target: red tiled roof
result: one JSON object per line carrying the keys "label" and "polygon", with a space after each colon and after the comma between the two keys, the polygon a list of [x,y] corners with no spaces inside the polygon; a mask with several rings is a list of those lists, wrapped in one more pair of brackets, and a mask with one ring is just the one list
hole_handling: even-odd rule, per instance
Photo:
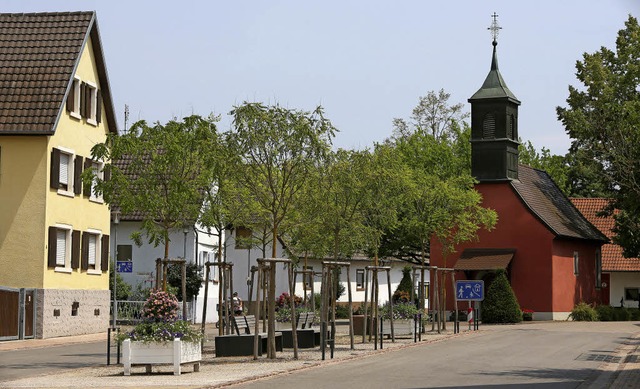
{"label": "red tiled roof", "polygon": [[91,39],[93,43],[109,130],[113,132],[117,131],[105,65],[94,12],[60,12],[54,13],[0,14],[0,134],[39,134],[50,135],[54,133],[57,120],[63,108],[80,55],[87,39]]}
{"label": "red tiled roof", "polygon": [[519,165],[518,180],[511,181],[511,185],[528,208],[553,232],[560,237],[575,239],[583,239],[604,242],[608,241],[607,237],[591,224],[572,204],[570,200],[564,195],[546,172],[523,165]]}
{"label": "red tiled roof", "polygon": [[[610,239],[614,236],[612,229],[615,223],[613,216],[599,216],[598,213],[602,211],[609,203],[609,199],[599,198],[571,198],[572,202],[581,213],[595,226]],[[602,246],[602,271],[640,271],[640,258],[624,258],[621,246],[611,243]]]}

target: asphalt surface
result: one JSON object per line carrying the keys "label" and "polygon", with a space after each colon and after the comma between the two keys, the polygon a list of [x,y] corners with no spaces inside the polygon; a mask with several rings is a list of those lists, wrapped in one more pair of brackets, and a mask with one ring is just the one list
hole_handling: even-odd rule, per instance
{"label": "asphalt surface", "polygon": [[[267,388],[290,389],[305,387],[312,383],[313,388],[332,388],[341,387],[374,389],[379,388],[525,388],[529,387],[561,389],[570,388],[610,388],[617,377],[613,374],[600,379],[606,372],[602,369],[607,362],[621,362],[624,356],[617,354],[618,347],[633,340],[631,331],[637,331],[637,327],[627,323],[603,325],[599,323],[578,326],[565,322],[543,325],[502,326],[471,337],[453,338],[444,342],[409,348],[356,360],[282,375],[272,378],[250,382],[236,386],[243,388]],[[640,381],[632,380],[627,387],[640,388]]]}
{"label": "asphalt surface", "polygon": [[[23,378],[62,372],[85,367],[106,365],[107,344],[106,340],[83,343],[74,343],[35,348],[29,348],[0,351],[0,382]],[[114,346],[112,354],[112,363],[116,363]]]}

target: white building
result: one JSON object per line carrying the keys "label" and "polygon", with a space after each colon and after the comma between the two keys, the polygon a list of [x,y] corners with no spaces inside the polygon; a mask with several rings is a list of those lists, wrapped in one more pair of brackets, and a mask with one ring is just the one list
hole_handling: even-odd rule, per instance
{"label": "white building", "polygon": [[[116,254],[117,268],[119,276],[134,289],[139,285],[143,288],[150,288],[155,286],[156,272],[156,259],[164,257],[164,245],[155,246],[143,240],[143,245],[137,246],[131,238],[132,233],[141,230],[141,217],[135,215],[121,217],[118,223],[111,221],[111,233],[113,237],[113,245],[112,252]],[[185,258],[189,264],[196,262],[201,265],[208,261],[213,261],[217,250],[218,236],[215,230],[210,233],[200,226],[196,225],[185,229],[175,230],[170,233],[169,258]],[[215,310],[218,298],[217,268],[211,266],[211,281],[209,282],[207,316],[206,322],[217,322],[218,316]],[[196,299],[196,322],[201,322],[204,298],[204,282]]]}

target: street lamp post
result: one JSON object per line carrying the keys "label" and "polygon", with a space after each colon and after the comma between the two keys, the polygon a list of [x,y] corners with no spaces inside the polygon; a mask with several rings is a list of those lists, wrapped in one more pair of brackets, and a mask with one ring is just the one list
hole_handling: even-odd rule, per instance
{"label": "street lamp post", "polygon": [[113,330],[116,328],[117,312],[117,282],[116,284],[117,272],[117,228],[120,221],[120,212],[121,211],[117,210],[112,211],[112,215],[114,227],[114,243],[113,274],[113,304],[112,325]]}

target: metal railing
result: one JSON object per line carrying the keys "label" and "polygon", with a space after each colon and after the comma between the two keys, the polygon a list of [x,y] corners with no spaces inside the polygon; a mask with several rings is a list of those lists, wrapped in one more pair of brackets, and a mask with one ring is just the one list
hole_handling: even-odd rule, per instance
{"label": "metal railing", "polygon": [[[144,301],[117,301],[117,323],[122,324],[134,324],[142,321],[142,313]],[[187,317],[183,319],[183,313],[182,306],[183,302],[179,302],[178,314],[178,319],[181,320],[193,321],[194,316],[193,303],[191,302],[187,302]],[[111,303],[111,307],[113,307],[113,300]],[[110,315],[114,315],[112,311]]]}

